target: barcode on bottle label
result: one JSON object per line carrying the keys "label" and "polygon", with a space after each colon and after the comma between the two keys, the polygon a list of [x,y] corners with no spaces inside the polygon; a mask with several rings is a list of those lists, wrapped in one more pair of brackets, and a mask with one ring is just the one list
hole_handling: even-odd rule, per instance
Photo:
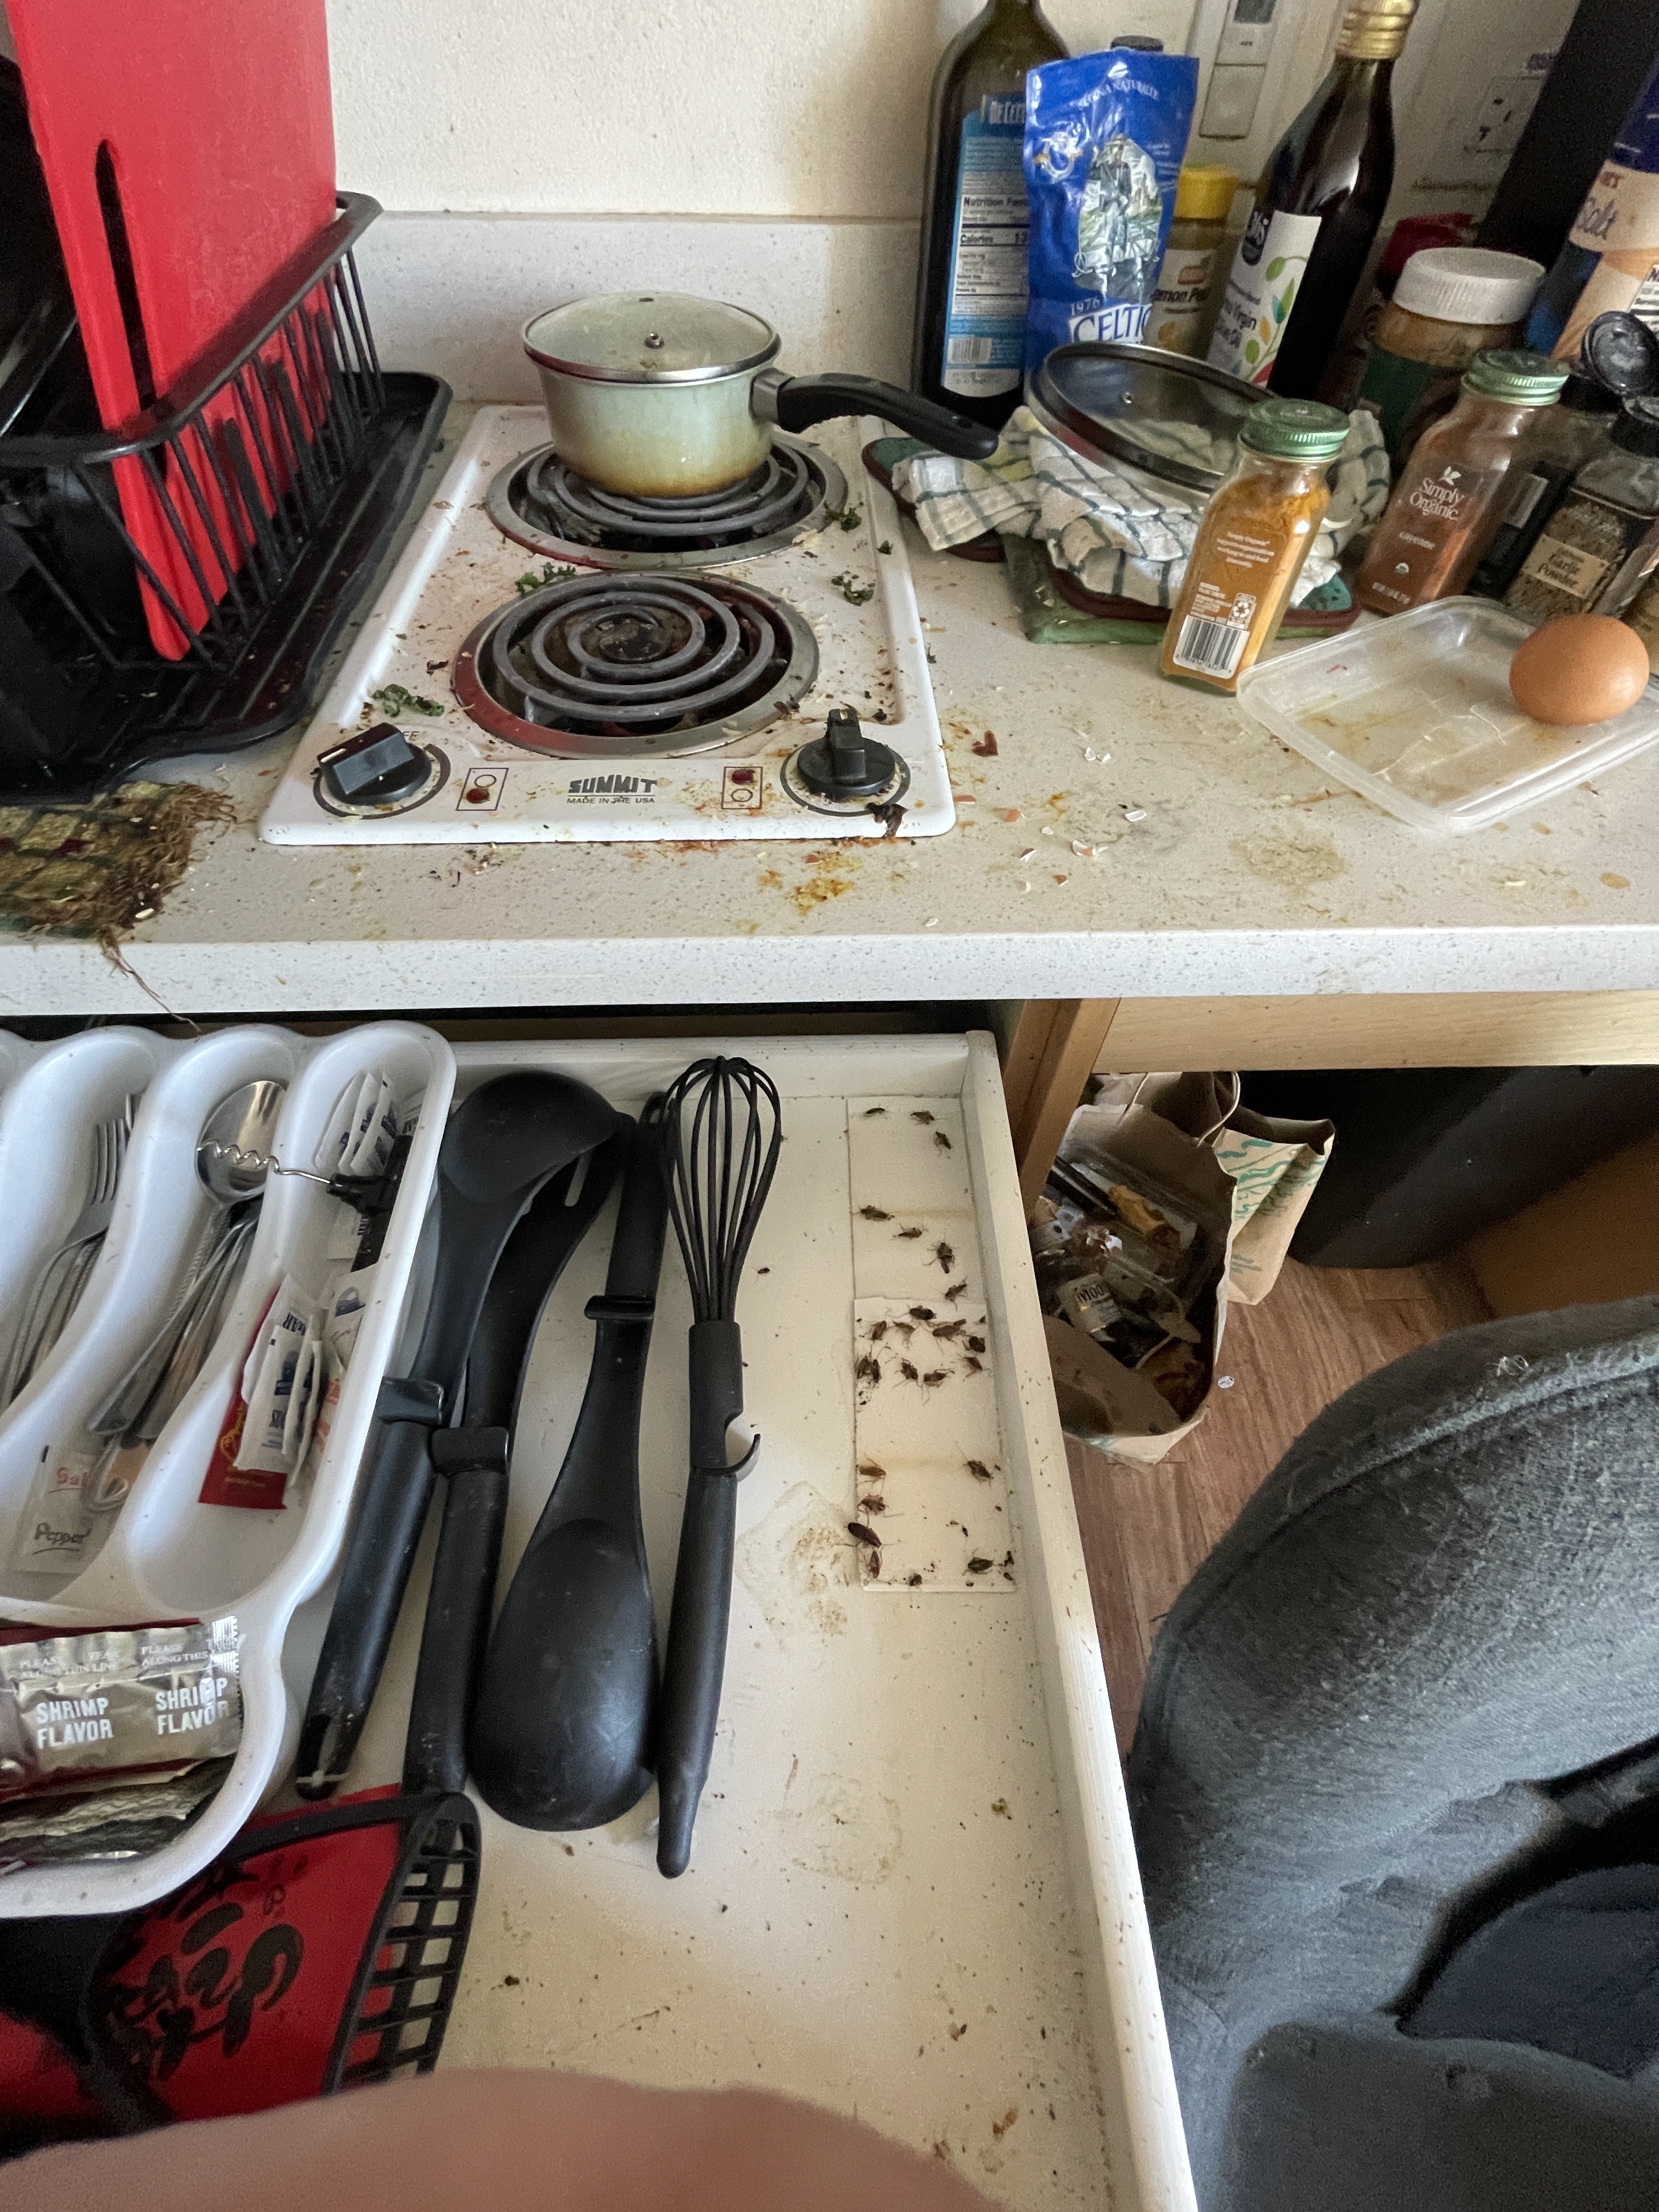
{"label": "barcode on bottle label", "polygon": [[950,337],[947,342],[947,359],[952,366],[980,366],[989,362],[993,357],[994,341],[989,337],[961,336]]}
{"label": "barcode on bottle label", "polygon": [[1175,665],[1200,672],[1230,677],[1237,671],[1250,635],[1248,626],[1194,615],[1187,617],[1182,623],[1172,659]]}

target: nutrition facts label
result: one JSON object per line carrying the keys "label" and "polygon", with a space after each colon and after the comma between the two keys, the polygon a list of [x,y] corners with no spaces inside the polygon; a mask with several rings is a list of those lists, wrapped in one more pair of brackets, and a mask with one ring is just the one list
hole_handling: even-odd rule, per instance
{"label": "nutrition facts label", "polygon": [[1022,377],[1027,292],[1028,205],[1022,163],[1024,106],[1022,100],[988,98],[963,125],[961,158],[941,381],[946,389],[964,396],[989,397],[1018,388]]}

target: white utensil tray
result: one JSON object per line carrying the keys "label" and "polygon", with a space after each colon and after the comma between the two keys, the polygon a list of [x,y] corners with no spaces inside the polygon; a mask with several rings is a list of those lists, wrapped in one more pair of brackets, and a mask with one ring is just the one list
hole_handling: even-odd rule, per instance
{"label": "white utensil tray", "polygon": [[[484,1814],[483,1889],[443,2063],[572,2068],[673,2086],[752,2083],[826,2102],[951,2163],[1009,2207],[1191,2212],[1194,2202],[1085,1571],[1050,1381],[995,1053],[986,1036],[744,1042],[783,1093],[781,1163],[741,1284],[748,1420],[763,1438],[757,1468],[744,1481],[722,1717],[690,1872],[671,1883],[654,1869],[654,1794],[611,1828],[569,1837],[524,1832]],[[897,1582],[865,1583],[848,1524],[859,1512],[854,1322],[882,1297],[981,1316],[995,1402],[975,1408],[941,1382],[927,1394],[939,1432],[890,1420],[886,1431],[931,1452],[924,1545],[902,1542],[897,1466],[883,1516]],[[613,1199],[557,1285],[536,1344],[518,1425],[502,1591],[562,1461],[588,1371],[592,1332],[581,1310],[605,1273]],[[643,1510],[661,1633],[671,1589],[686,1462],[686,1283],[671,1231],[650,1360],[641,1445]],[[457,1048],[459,1095],[493,1074],[533,1066],[581,1078],[630,1112],[713,1042],[502,1042]],[[420,1564],[349,1789],[397,1778],[426,1589]],[[971,1527],[1007,1531],[991,1567],[965,1576],[944,1484],[947,1473]],[[951,1454],[982,1458],[988,1417],[999,1480],[988,1490]],[[857,1210],[878,1183],[887,1230]],[[937,1563],[937,1579],[911,1589],[907,1576]],[[927,1233],[899,1237],[914,1210]]]}
{"label": "white utensil tray", "polygon": [[[6,1141],[51,1077],[66,1127],[77,1132],[118,1105],[147,1050],[156,1055],[127,1155],[111,1229],[86,1293],[53,1357],[0,1421],[0,1617],[52,1629],[234,1614],[240,1628],[244,1728],[234,1765],[222,1788],[188,1830],[161,1850],[133,1860],[25,1869],[0,1881],[0,1917],[126,1911],[164,1895],[218,1854],[252,1813],[291,1758],[299,1718],[282,1676],[282,1646],[294,1611],[325,1582],[337,1561],[378,1390],[393,1347],[453,1085],[453,1056],[441,1038],[411,1024],[363,1024],[324,1042],[256,1024],[229,1026],[185,1048],[131,1032],[103,1032],[43,1053],[0,1101],[0,1220],[33,1175],[44,1183],[82,1157],[63,1133],[43,1127],[38,1152]],[[334,1421],[308,1492],[274,1511],[200,1504],[199,1492],[258,1322],[287,1273],[323,1288],[325,1250],[343,1209],[320,1185],[290,1176],[270,1179],[243,1280],[200,1376],[155,1442],[100,1551],[68,1579],[10,1564],[41,1453],[78,1432],[144,1347],[179,1292],[211,1204],[196,1176],[195,1150],[208,1113],[241,1085],[264,1076],[289,1085],[271,1150],[280,1164],[310,1169],[345,1086],[372,1068],[389,1075],[401,1106],[420,1105],[411,1148]],[[74,1165],[69,1218],[79,1204],[83,1168]]]}

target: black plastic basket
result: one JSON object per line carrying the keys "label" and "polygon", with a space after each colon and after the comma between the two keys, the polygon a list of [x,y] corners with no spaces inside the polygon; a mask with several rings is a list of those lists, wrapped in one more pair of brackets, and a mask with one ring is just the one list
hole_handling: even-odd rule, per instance
{"label": "black plastic basket", "polygon": [[[307,253],[289,264],[196,368],[187,397],[165,396],[124,433],[0,436],[0,802],[80,798],[160,760],[247,746],[291,727],[310,710],[331,644],[392,541],[439,431],[450,394],[440,379],[380,369],[351,251],[380,206],[364,195],[342,195],[336,221]],[[135,489],[150,520],[146,529],[130,527]],[[153,641],[158,624],[179,652],[172,659]]]}

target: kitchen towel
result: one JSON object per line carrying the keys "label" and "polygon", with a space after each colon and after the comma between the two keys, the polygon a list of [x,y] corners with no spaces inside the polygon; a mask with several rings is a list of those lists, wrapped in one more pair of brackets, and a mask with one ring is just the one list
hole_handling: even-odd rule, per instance
{"label": "kitchen towel", "polygon": [[[1205,495],[1121,463],[1088,460],[1046,431],[1030,410],[1021,406],[1010,418],[997,450],[983,465],[923,448],[892,467],[894,490],[915,508],[916,520],[930,546],[939,551],[994,531],[1043,540],[1055,565],[1073,574],[1090,592],[1169,608],[1176,598],[1207,500]],[[1351,538],[1376,520],[1388,500],[1390,479],[1387,455],[1375,415],[1360,409],[1351,416],[1349,436],[1333,469],[1333,499],[1296,586],[1295,605],[1304,604],[1336,577],[1340,554]],[[1155,426],[1176,456],[1188,437],[1210,444],[1204,433],[1172,424]],[[1139,434],[1150,443],[1151,425],[1141,424]]]}

